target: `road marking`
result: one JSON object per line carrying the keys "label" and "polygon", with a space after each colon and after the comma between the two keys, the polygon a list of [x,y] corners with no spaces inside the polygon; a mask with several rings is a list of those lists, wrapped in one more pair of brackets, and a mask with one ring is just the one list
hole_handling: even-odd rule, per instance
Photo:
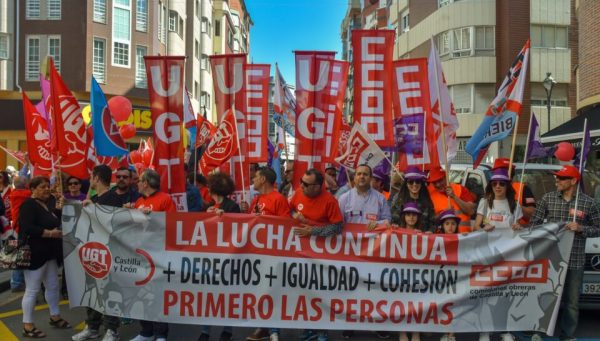
{"label": "road marking", "polygon": [[0,339],[4,341],[19,341],[19,340],[9,329],[1,320],[0,323]]}
{"label": "road marking", "polygon": [[[0,313],[0,319],[3,319],[9,317],[21,315],[23,312],[22,308],[17,310],[11,311],[10,312]],[[48,308],[48,304],[42,304],[44,305],[39,305],[34,308],[34,311],[38,311],[47,309]],[[70,302],[67,300],[63,300],[59,302],[59,306],[68,304]],[[0,339],[4,340],[5,339],[1,338]]]}

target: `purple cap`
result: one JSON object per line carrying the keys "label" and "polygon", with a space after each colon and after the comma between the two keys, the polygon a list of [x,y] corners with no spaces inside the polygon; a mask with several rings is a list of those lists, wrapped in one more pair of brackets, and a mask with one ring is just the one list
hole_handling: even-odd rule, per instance
{"label": "purple cap", "polygon": [[404,174],[404,179],[407,180],[418,180],[423,181],[426,179],[426,175],[417,167],[413,166],[409,166],[411,167],[408,167]]}
{"label": "purple cap", "polygon": [[422,213],[415,202],[408,202],[403,205],[402,213],[406,213],[409,212],[420,214]]}
{"label": "purple cap", "polygon": [[508,169],[504,168],[497,168],[492,171],[491,181],[503,181],[510,182],[510,179],[508,175]]}
{"label": "purple cap", "polygon": [[461,219],[456,215],[454,210],[452,209],[447,209],[449,210],[445,210],[440,213],[438,220],[440,224],[443,223],[444,220],[449,219],[454,219],[458,222],[456,223],[460,223]]}

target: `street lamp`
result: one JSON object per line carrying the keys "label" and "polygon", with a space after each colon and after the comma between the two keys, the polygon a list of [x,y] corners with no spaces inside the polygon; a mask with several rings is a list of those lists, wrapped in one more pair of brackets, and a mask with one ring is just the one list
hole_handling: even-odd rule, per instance
{"label": "street lamp", "polygon": [[548,131],[550,131],[550,122],[551,102],[552,91],[554,86],[557,82],[552,77],[550,72],[547,72],[547,75],[543,82],[543,85],[545,89],[547,96],[547,118]]}

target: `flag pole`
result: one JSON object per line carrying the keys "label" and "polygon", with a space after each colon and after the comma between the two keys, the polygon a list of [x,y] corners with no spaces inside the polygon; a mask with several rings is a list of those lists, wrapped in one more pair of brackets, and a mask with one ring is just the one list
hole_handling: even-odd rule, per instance
{"label": "flag pole", "polygon": [[[512,173],[512,168],[516,146],[516,142],[517,132],[519,120],[520,115],[517,115],[516,118],[515,124],[513,128],[513,136],[509,163],[508,175],[510,179],[513,174]],[[531,124],[531,118],[530,120],[530,126]]]}
{"label": "flag pole", "polygon": [[234,126],[235,126],[236,134],[236,140],[238,152],[238,154],[240,157],[240,163],[239,161],[242,183],[242,201],[246,201],[245,182],[243,164],[243,162],[241,162],[241,150],[239,138],[238,126],[236,114],[235,103],[235,99],[233,99],[231,108],[235,123]]}
{"label": "flag pole", "polygon": [[[529,143],[531,136],[531,129],[533,118],[534,113],[532,112],[531,111],[528,130],[524,156],[523,165],[521,172],[520,182],[523,184],[520,189],[517,198],[517,203],[520,203],[524,186],[524,179],[525,167],[528,160],[527,160],[529,148]],[[512,165],[513,164],[509,165],[509,179],[511,176],[511,171]],[[514,146],[514,141],[513,144]]]}
{"label": "flag pole", "polygon": [[584,157],[583,153],[585,149],[585,142],[587,127],[587,117],[584,121],[584,126],[582,139],[581,150],[580,148],[579,166],[580,178],[577,184],[576,197],[574,210],[573,217],[573,222],[577,221],[576,220],[577,214],[577,209],[581,182],[583,179],[583,161]]}
{"label": "flag pole", "polygon": [[[439,78],[438,70],[438,63],[436,62],[434,75],[436,84],[437,97],[439,104],[439,111],[440,123],[442,135],[442,151],[444,155],[445,175],[446,187],[450,186],[449,175],[449,168],[447,156],[447,152],[446,141],[444,117],[442,107],[442,103]],[[451,200],[448,196],[448,208],[451,208]],[[434,47],[433,42],[433,36],[431,39],[431,43],[432,49]],[[441,68],[441,63],[439,65]]]}

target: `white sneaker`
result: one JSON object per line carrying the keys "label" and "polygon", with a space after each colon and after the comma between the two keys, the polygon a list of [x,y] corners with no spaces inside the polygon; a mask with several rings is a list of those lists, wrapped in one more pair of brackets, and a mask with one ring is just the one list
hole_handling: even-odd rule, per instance
{"label": "white sneaker", "polygon": [[71,339],[73,341],[81,341],[95,339],[100,337],[100,334],[98,330],[94,330],[89,328],[90,327],[86,325],[86,327],[80,332],[72,336]]}
{"label": "white sneaker", "polygon": [[515,341],[515,337],[510,333],[503,333],[499,336],[501,337],[501,341]]}
{"label": "white sneaker", "polygon": [[156,340],[154,341],[166,341],[166,338],[156,338]]}
{"label": "white sneaker", "polygon": [[130,340],[131,341],[152,341],[155,339],[152,337],[146,337],[139,335],[137,335],[137,336]]}
{"label": "white sneaker", "polygon": [[490,341],[490,338],[489,333],[480,333],[479,337],[479,341]]}
{"label": "white sneaker", "polygon": [[270,341],[279,341],[279,336],[277,332],[274,332],[270,334]]}
{"label": "white sneaker", "polygon": [[119,341],[120,339],[119,334],[109,329],[108,328],[102,340],[103,341]]}
{"label": "white sneaker", "polygon": [[440,341],[449,341],[449,336],[448,334],[444,334],[440,339]]}

